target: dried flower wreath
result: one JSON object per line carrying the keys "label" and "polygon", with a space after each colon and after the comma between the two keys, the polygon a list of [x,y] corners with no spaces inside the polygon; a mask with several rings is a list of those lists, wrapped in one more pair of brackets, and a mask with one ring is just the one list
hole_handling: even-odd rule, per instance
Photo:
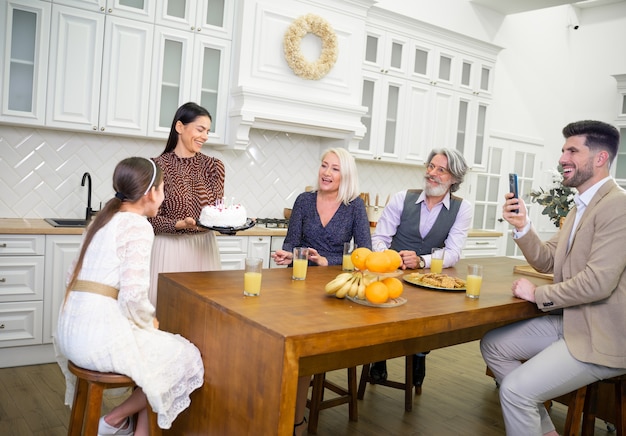
{"label": "dried flower wreath", "polygon": [[[285,58],[289,66],[297,76],[309,80],[318,80],[325,76],[335,64],[338,55],[337,44],[337,37],[329,23],[323,18],[313,14],[307,14],[296,19],[289,27],[284,36],[284,50]],[[303,37],[308,33],[312,33],[320,38],[322,42],[322,50],[319,58],[314,62],[307,61],[300,49],[300,45]]]}

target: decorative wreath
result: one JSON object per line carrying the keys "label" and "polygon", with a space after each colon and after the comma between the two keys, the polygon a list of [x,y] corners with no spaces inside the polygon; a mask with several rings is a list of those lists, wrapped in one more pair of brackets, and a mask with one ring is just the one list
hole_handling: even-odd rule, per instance
{"label": "decorative wreath", "polygon": [[[298,18],[290,25],[285,34],[284,39],[284,50],[285,58],[289,66],[297,76],[309,80],[318,80],[325,76],[331,69],[334,65],[337,59],[337,37],[329,23],[321,17],[314,14],[308,14]],[[314,62],[307,61],[300,49],[300,45],[303,37],[308,33],[312,33],[320,38],[322,42],[322,50],[319,58]]]}

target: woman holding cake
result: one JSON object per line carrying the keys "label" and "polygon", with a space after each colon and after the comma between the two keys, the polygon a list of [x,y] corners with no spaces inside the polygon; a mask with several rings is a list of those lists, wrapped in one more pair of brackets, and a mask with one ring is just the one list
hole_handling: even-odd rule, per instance
{"label": "woman holding cake", "polygon": [[[347,150],[342,148],[330,148],[323,153],[319,171],[316,191],[301,193],[295,201],[282,251],[278,249],[273,257],[277,264],[287,265],[292,263],[292,249],[301,246],[309,248],[309,265],[342,265],[344,243],[354,239],[355,246],[371,248],[371,238],[369,222],[363,200],[359,197],[358,178],[355,160]],[[299,435],[304,431],[306,400],[311,377],[306,376],[299,379],[296,403],[294,434]]]}
{"label": "woman holding cake", "polygon": [[158,274],[162,272],[179,272],[217,270],[221,269],[219,251],[214,233],[198,227],[196,221],[199,217],[204,206],[215,205],[217,201],[222,199],[224,194],[225,168],[221,160],[200,153],[202,146],[208,139],[212,118],[207,110],[192,101],[179,107],[173,119],[165,150],[154,161],[163,170],[165,186],[165,199],[156,217],[149,219],[156,235],[152,251],[150,299],[153,304],[157,304],[157,294]]}

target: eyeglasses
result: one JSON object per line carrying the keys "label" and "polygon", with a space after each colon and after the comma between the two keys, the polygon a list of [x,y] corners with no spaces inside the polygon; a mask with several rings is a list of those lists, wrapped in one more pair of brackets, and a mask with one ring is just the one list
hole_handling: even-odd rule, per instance
{"label": "eyeglasses", "polygon": [[427,172],[431,172],[435,170],[438,175],[446,175],[451,174],[449,170],[443,167],[439,166],[435,166],[434,164],[430,163],[427,166]]}

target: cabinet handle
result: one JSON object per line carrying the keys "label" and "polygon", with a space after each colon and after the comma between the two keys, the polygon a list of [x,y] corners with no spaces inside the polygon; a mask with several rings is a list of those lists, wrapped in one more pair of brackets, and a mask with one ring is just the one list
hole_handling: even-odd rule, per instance
{"label": "cabinet handle", "polygon": [[0,324],[0,329],[4,329],[5,328],[5,324]]}
{"label": "cabinet handle", "polygon": [[489,242],[476,242],[476,245],[489,245]]}
{"label": "cabinet handle", "polygon": [[103,12],[105,11],[105,7],[101,7],[100,9],[102,13]]}
{"label": "cabinet handle", "polygon": [[97,126],[92,126],[92,130],[97,131]]}
{"label": "cabinet handle", "polygon": [[7,247],[7,243],[1,243],[0,246],[0,248],[5,248]]}
{"label": "cabinet handle", "polygon": [[191,30],[194,31],[195,30],[195,26],[191,26]]}
{"label": "cabinet handle", "polygon": [[199,32],[203,31],[201,30],[203,29],[199,27],[197,30]]}
{"label": "cabinet handle", "polygon": [[6,278],[2,277],[4,278],[0,278],[0,283],[2,283],[6,282]]}
{"label": "cabinet handle", "polygon": [[103,127],[100,128],[101,131],[105,131],[105,128]]}

